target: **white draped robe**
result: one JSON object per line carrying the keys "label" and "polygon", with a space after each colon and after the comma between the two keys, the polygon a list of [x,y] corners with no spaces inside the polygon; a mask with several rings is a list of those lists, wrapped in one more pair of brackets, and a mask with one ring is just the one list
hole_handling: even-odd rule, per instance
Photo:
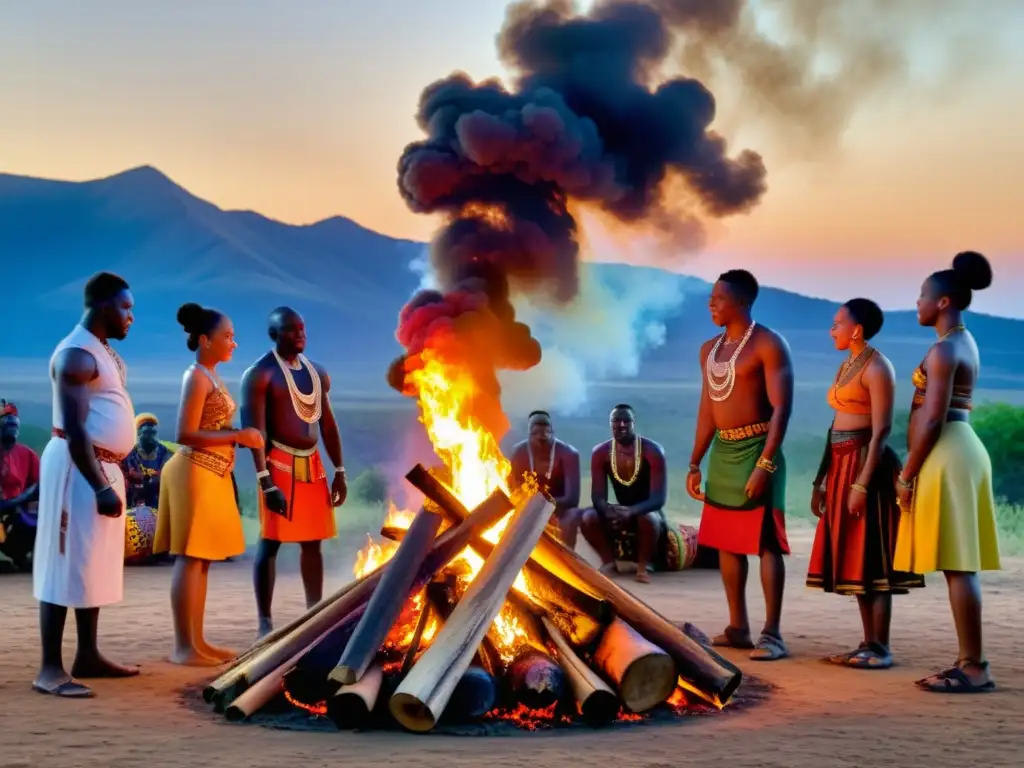
{"label": "white draped robe", "polygon": [[[112,518],[98,514],[94,490],[74,465],[66,439],[53,437],[41,455],[37,531],[33,561],[34,596],[37,600],[72,608],[93,608],[120,602],[123,596],[125,517]],[[53,427],[65,430],[58,395],[58,383],[54,378],[54,359],[66,348],[82,348],[96,359],[98,377],[88,384],[89,398],[85,429],[94,446],[118,455],[126,455],[135,444],[134,409],[114,359],[98,338],[79,324],[58,346],[49,362],[53,394]],[[101,461],[101,469],[124,504],[125,484],[120,465]]]}

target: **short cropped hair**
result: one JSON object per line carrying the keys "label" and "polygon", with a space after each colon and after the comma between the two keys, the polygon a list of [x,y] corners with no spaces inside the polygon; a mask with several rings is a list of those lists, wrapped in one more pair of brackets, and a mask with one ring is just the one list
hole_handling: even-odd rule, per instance
{"label": "short cropped hair", "polygon": [[543,417],[549,420],[551,419],[550,413],[544,410],[533,410],[528,415],[528,421],[532,420],[535,417]]}
{"label": "short cropped hair", "polygon": [[759,284],[753,274],[746,270],[741,269],[727,270],[719,276],[718,280],[727,284],[736,296],[742,300],[748,307],[753,305],[759,295]]}
{"label": "short cropped hair", "polygon": [[884,311],[874,302],[865,298],[855,298],[848,301],[843,305],[855,323],[862,326],[865,342],[875,337],[884,325]]}
{"label": "short cropped hair", "polygon": [[92,308],[112,300],[120,293],[129,289],[129,284],[121,277],[111,272],[99,272],[91,277],[87,282],[84,289],[84,303],[87,308]]}

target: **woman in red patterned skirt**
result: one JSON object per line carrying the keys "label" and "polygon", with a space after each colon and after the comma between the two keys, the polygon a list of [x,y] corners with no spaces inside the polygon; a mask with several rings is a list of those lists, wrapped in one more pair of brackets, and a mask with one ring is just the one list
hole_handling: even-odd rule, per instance
{"label": "woman in red patterned skirt", "polygon": [[865,639],[856,649],[829,657],[829,662],[860,669],[885,669],[893,665],[889,644],[892,594],[905,594],[909,588],[924,586],[923,576],[895,572],[892,568],[900,512],[896,500],[896,479],[901,469],[900,460],[886,442],[892,427],[895,378],[891,362],[867,343],[883,327],[883,312],[874,302],[859,297],[844,304],[836,314],[831,331],[836,349],[850,352],[827,395],[835,414],[812,495],[812,512],[819,518],[807,578],[807,586],[858,598]]}

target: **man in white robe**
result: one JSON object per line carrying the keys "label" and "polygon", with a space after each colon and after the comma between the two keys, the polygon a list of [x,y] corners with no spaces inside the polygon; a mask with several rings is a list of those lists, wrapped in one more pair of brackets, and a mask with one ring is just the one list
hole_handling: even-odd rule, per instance
{"label": "man in white robe", "polygon": [[53,436],[41,456],[37,535],[33,559],[34,595],[39,602],[43,663],[32,687],[40,693],[77,698],[93,696],[92,689],[75,681],[64,669],[61,649],[68,608],[75,609],[78,646],[71,672],[77,678],[127,677],[138,674],[138,668],[122,666],[105,658],[98,649],[97,634],[99,607],[119,602],[123,595],[123,569],[125,530],[125,485],[119,464],[135,443],[134,410],[126,388],[126,367],[107,342],[124,339],[133,321],[133,299],[126,281],[110,273],[98,273],[85,286],[85,311],[79,324],[58,345],[49,363],[53,395]]}

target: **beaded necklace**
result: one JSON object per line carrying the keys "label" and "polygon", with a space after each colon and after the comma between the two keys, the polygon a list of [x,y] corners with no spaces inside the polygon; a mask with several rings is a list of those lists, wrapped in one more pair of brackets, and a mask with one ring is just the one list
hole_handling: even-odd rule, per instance
{"label": "beaded necklace", "polygon": [[753,321],[746,331],[730,358],[726,361],[720,362],[715,359],[718,351],[726,340],[725,332],[719,338],[707,356],[705,366],[705,373],[711,399],[718,402],[728,399],[733,390],[735,382],[735,365],[738,358],[753,332],[756,325]]}
{"label": "beaded necklace", "polygon": [[628,487],[635,483],[639,476],[641,467],[642,443],[642,438],[636,434],[634,442],[634,465],[632,477],[625,481],[618,473],[617,458],[617,441],[613,439],[611,449],[611,473],[616,482],[623,486]]}
{"label": "beaded necklace", "polygon": [[[550,480],[554,468],[557,439],[552,444],[549,457],[548,467],[545,476],[545,480]],[[535,474],[535,466],[532,445],[527,441],[528,458],[529,462],[529,471],[533,474]]]}
{"label": "beaded necklace", "polygon": [[[322,410],[322,395],[320,378],[316,370],[302,354],[297,355],[297,364],[294,368],[285,361],[275,348],[272,352],[284,375],[294,411],[299,418],[305,422],[310,424],[320,421]],[[303,366],[308,371],[312,382],[312,391],[308,395],[301,392],[295,382],[292,370],[302,370]]]}

